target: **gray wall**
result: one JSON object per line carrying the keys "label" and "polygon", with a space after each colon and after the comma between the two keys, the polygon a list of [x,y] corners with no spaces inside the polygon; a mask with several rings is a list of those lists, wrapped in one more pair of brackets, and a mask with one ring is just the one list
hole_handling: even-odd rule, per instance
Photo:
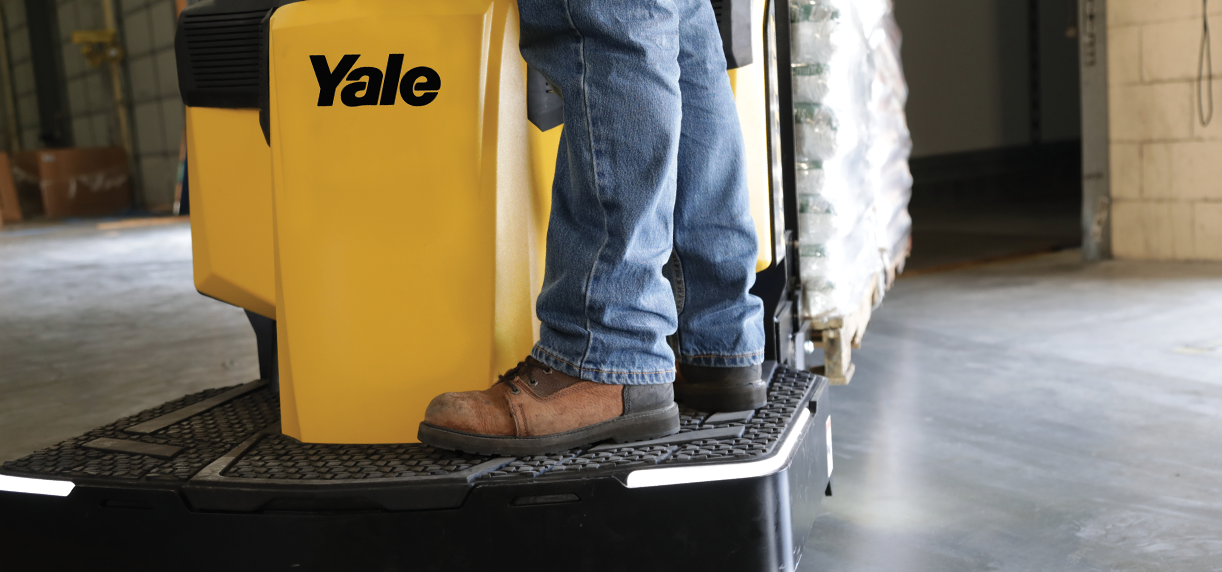
{"label": "gray wall", "polygon": [[[907,112],[914,143],[913,158],[1031,144],[1029,103],[1028,8],[1027,0],[895,0],[896,17],[903,32],[902,56],[910,89]],[[1065,37],[1068,9],[1077,0],[1040,0],[1041,53],[1040,58],[1044,142],[1079,138],[1076,41]]]}
{"label": "gray wall", "polygon": [[104,25],[101,3],[95,0],[58,0],[56,9],[61,43],[61,54],[71,117],[72,142],[75,147],[93,147],[117,144],[117,128],[114,115],[113,98],[108,69],[105,65],[91,68],[80,51],[81,46],[71,43],[72,31],[102,29]]}
{"label": "gray wall", "polygon": [[1043,104],[1043,141],[1048,142],[1081,139],[1081,122],[1080,74],[1078,50],[1079,39],[1065,36],[1069,21],[1077,11],[1078,0],[1040,0],[1041,44],[1041,81]]}
{"label": "gray wall", "polygon": [[[36,148],[40,145],[39,136],[39,111],[36,93],[24,4],[22,0],[4,0],[0,6],[4,10],[13,82],[13,89],[17,110],[18,136],[24,148]],[[5,121],[5,117],[0,113],[0,125]],[[2,144],[7,145],[7,140]]]}
{"label": "gray wall", "polygon": [[134,123],[133,140],[141,171],[145,202],[150,205],[172,205],[179,152],[185,117],[185,113],[178,90],[173,46],[175,26],[174,0],[123,0],[120,5],[122,13],[122,31],[127,52],[126,68],[129,74],[132,114]]}

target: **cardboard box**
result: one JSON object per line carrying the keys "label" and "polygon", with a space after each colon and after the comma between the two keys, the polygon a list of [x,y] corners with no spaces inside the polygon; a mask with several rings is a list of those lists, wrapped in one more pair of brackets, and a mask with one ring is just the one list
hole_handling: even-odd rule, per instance
{"label": "cardboard box", "polygon": [[17,152],[9,156],[9,174],[15,191],[18,207],[15,220],[24,220],[34,217],[42,216],[44,212],[37,159],[37,154],[33,152]]}
{"label": "cardboard box", "polygon": [[51,218],[79,217],[113,214],[130,208],[132,204],[131,184],[125,151],[118,147],[97,147],[42,150],[16,153],[11,156],[11,172],[22,219],[41,214]]}
{"label": "cardboard box", "polygon": [[4,222],[17,222],[23,220],[22,211],[15,184],[12,175],[12,169],[9,154],[4,152],[0,152],[0,225]]}

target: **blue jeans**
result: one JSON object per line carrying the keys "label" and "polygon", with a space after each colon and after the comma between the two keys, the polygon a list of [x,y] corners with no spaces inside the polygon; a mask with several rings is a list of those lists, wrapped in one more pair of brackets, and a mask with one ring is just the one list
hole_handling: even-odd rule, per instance
{"label": "blue jeans", "polygon": [[761,300],[747,292],[754,283],[757,242],[749,207],[742,137],[715,17],[709,0],[519,0],[522,56],[563,96],[565,122],[556,167],[544,282],[536,309],[543,328],[531,356],[560,371],[591,381],[616,384],[645,384],[673,382],[676,357],[665,337],[677,332],[678,361],[699,366],[748,366],[762,362],[764,341]]}

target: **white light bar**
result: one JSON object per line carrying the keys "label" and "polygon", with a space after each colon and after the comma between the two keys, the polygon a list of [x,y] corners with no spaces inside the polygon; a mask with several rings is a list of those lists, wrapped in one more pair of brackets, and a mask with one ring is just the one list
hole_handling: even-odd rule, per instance
{"label": "white light bar", "polygon": [[28,478],[0,475],[0,491],[35,494],[64,497],[70,493],[75,486],[71,481]]}
{"label": "white light bar", "polygon": [[637,470],[628,474],[626,486],[630,488],[636,488],[726,480],[764,476],[779,471],[788,461],[810,416],[809,408],[803,408],[789,434],[774,456],[759,461],[697,466],[684,466]]}

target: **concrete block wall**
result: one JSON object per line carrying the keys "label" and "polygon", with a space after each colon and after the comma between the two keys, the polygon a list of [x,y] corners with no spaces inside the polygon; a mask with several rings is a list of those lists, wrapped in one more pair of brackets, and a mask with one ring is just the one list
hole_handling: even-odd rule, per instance
{"label": "concrete block wall", "polygon": [[185,116],[185,110],[179,94],[174,55],[175,5],[173,0],[121,0],[117,8],[121,13],[121,27],[127,55],[126,63],[130,84],[129,96],[133,121],[133,142],[138,160],[146,206],[165,207],[172,204]]}
{"label": "concrete block wall", "polygon": [[[1203,24],[1201,0],[1108,0],[1108,90],[1112,216],[1112,248],[1115,258],[1170,260],[1222,260],[1222,36],[1215,35],[1212,52],[1215,63],[1214,99],[1215,115],[1209,126],[1203,126],[1198,115],[1198,101],[1196,81]],[[1211,26],[1222,26],[1222,2],[1209,4]]]}
{"label": "concrete block wall", "polygon": [[[34,149],[40,147],[39,132],[39,112],[24,4],[23,0],[2,0],[0,7],[4,12],[5,24],[13,83],[12,90],[15,98],[18,136],[24,149]],[[7,119],[0,113],[0,126]]]}
{"label": "concrete block wall", "polygon": [[71,116],[72,142],[75,147],[91,147],[119,145],[113,102],[113,94],[107,65],[90,67],[79,46],[72,43],[72,33],[77,30],[94,30],[103,29],[105,25],[100,1],[92,0],[57,0],[56,13],[59,28],[60,48],[68,101],[68,108]]}

